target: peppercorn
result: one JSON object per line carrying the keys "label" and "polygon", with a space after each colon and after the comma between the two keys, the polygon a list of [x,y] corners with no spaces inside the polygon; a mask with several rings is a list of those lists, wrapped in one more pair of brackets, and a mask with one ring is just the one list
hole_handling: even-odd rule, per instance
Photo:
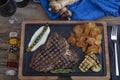
{"label": "peppercorn", "polygon": [[16,45],[10,45],[9,48],[9,52],[12,53],[17,53],[15,52],[19,51],[19,47]]}

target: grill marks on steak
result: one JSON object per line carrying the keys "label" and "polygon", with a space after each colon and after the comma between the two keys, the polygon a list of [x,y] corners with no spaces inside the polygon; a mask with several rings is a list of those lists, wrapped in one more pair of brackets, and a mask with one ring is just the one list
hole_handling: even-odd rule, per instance
{"label": "grill marks on steak", "polygon": [[[45,72],[56,69],[61,68],[71,68],[78,62],[79,58],[75,52],[69,49],[69,45],[64,37],[63,37],[57,33],[52,33],[49,39],[48,40],[48,41],[41,49],[34,53],[34,54],[31,61],[30,67],[35,70],[39,72]],[[69,54],[69,55],[66,54],[70,53]]]}

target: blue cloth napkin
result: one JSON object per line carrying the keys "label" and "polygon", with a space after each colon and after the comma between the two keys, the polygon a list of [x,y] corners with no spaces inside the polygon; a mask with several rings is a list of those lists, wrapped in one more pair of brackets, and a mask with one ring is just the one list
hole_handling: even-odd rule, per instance
{"label": "blue cloth napkin", "polygon": [[[120,0],[81,0],[71,5],[67,6],[68,9],[71,10],[72,13],[71,20],[95,20],[105,16],[111,15],[114,16],[120,16]],[[54,13],[48,10],[49,6],[49,2],[48,1],[50,0],[40,0],[40,3],[48,15],[49,15],[50,19],[55,20],[59,20],[61,19],[59,14]]]}

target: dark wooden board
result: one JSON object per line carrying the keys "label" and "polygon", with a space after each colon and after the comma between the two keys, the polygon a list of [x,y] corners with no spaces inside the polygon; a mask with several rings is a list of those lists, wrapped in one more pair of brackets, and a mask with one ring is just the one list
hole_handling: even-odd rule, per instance
{"label": "dark wooden board", "polygon": [[[27,35],[27,38],[26,38],[26,34],[30,33],[31,34],[38,28],[40,28],[36,26],[41,25],[42,25],[47,23],[51,25],[72,25],[81,24],[89,21],[25,21],[24,23],[23,21],[22,28],[21,43],[20,59],[19,62],[19,78],[22,79],[32,79],[33,77],[33,80],[36,79],[34,80],[38,79],[42,79],[45,78],[47,80],[47,79],[49,80],[55,78],[53,79],[57,78],[55,76],[59,76],[60,75],[56,75],[54,76],[54,74],[51,78],[51,75],[48,74],[47,76],[43,74],[42,75],[38,74],[38,76],[36,72],[36,74],[31,71],[29,71],[31,70],[27,68],[29,67],[25,67],[28,65],[24,65],[28,63],[29,65],[29,59],[28,61],[24,59],[27,58],[25,57],[31,54],[24,55],[26,54],[24,50],[25,50],[25,47],[28,41],[26,39],[28,39],[31,37]],[[71,73],[70,77],[71,75],[73,80],[74,78],[75,80],[81,78],[86,79],[90,78],[88,79],[98,79],[96,80],[101,79],[99,80],[106,79],[104,80],[109,79],[110,75],[109,66],[108,48],[107,34],[107,30],[106,23],[102,21],[95,21],[96,24],[102,24],[102,25],[104,28],[104,34],[103,32],[104,38],[103,42],[104,44],[104,50],[105,48],[104,53],[105,55],[103,57],[105,60],[101,62],[104,62],[103,67],[104,67],[102,73],[98,73],[98,75],[94,75],[97,73],[88,73],[90,74],[83,73],[83,76],[81,72],[79,76],[79,73],[75,73],[77,74],[73,76],[72,75]],[[27,72],[25,71],[29,70],[28,72],[30,73],[26,74]],[[32,25],[32,27],[27,27],[31,25]],[[32,28],[34,29],[29,29]],[[64,35],[64,32],[63,33]]]}

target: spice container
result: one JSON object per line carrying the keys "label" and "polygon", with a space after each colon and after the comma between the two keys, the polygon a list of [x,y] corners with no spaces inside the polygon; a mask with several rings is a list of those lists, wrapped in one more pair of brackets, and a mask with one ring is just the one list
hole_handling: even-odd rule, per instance
{"label": "spice container", "polygon": [[7,67],[18,67],[18,63],[13,61],[12,63],[12,61],[8,61],[7,63]]}
{"label": "spice container", "polygon": [[17,54],[11,53],[9,54],[8,55],[8,61],[17,61],[18,59],[18,58]]}

